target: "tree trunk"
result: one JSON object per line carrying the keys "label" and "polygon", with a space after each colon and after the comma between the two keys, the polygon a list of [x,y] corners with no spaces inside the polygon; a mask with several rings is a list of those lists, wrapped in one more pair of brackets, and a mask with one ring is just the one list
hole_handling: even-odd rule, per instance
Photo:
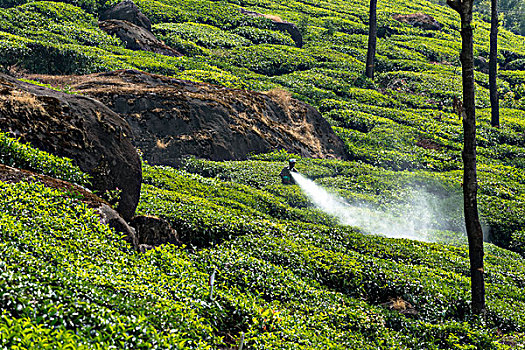
{"label": "tree trunk", "polygon": [[375,58],[376,47],[377,35],[377,0],[370,0],[369,25],[368,48],[367,52],[366,67],[365,75],[372,80],[374,78]]}
{"label": "tree trunk", "polygon": [[475,315],[485,313],[485,292],[483,258],[483,234],[479,218],[477,204],[477,180],[476,157],[476,127],[475,104],[474,64],[473,53],[473,32],[471,24],[472,18],[472,8],[473,0],[448,0],[447,3],[461,15],[461,26],[462,48],[460,58],[462,66],[463,90],[463,104],[459,106],[458,111],[462,117],[464,130],[464,148],[462,154],[464,168],[463,185],[465,221],[468,238],[471,277],[472,311]]}
{"label": "tree trunk", "polygon": [[497,0],[491,0],[491,21],[490,42],[489,83],[491,107],[491,125],[494,127],[500,127],[499,114],[499,104],[497,86],[497,73],[498,31],[498,17]]}

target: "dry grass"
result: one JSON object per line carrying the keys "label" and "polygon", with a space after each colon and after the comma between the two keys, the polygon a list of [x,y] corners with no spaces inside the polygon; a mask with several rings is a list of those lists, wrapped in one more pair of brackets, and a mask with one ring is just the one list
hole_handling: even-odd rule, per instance
{"label": "dry grass", "polygon": [[99,112],[101,111],[95,111],[95,115],[97,120],[99,123],[103,123],[103,118],[101,113]]}
{"label": "dry grass", "polygon": [[403,299],[399,298],[397,299],[393,299],[392,302],[392,309],[399,310],[397,311],[406,310],[407,306],[406,302]]}
{"label": "dry grass", "polygon": [[20,91],[12,90],[10,94],[0,95],[0,104],[2,105],[2,109],[5,109],[6,105],[10,106],[15,111],[24,110],[28,110],[44,114],[46,111],[41,101],[38,100],[35,95],[26,92]]}
{"label": "dry grass", "polygon": [[47,84],[60,89],[64,89],[68,86],[78,83],[82,81],[82,76],[78,75],[68,75],[62,76],[39,74],[24,74],[23,78]]}
{"label": "dry grass", "polygon": [[275,101],[280,104],[283,108],[288,109],[290,106],[290,102],[292,98],[292,96],[290,92],[289,91],[277,88],[275,88],[265,92],[263,93],[270,97]]}
{"label": "dry grass", "polygon": [[284,22],[284,20],[282,18],[277,15],[267,14],[263,14],[263,18],[264,17],[271,20],[275,22]]}
{"label": "dry grass", "polygon": [[164,141],[160,139],[157,139],[156,143],[156,147],[159,149],[166,149],[169,145],[171,141],[171,140],[167,142]]}

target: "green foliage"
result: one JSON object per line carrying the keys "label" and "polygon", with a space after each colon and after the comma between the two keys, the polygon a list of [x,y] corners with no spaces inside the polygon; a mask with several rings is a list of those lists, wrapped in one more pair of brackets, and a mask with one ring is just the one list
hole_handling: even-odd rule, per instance
{"label": "green foliage", "polygon": [[276,45],[271,45],[265,44],[251,46],[244,48],[234,49],[228,52],[227,59],[233,64],[237,63],[257,73],[263,74],[268,76],[284,74],[299,70],[304,70],[312,68],[316,65],[317,60],[303,50],[293,47],[284,47]]}
{"label": "green foliage", "polygon": [[[248,1],[213,2],[201,0],[140,0],[137,5],[153,20],[156,33],[168,43],[191,57],[175,58],[123,49],[117,40],[99,30],[93,13],[116,2],[85,1],[79,2],[5,2],[6,9],[0,12],[2,26],[0,63],[5,71],[19,67],[30,71],[44,73],[85,73],[121,68],[130,68],[236,88],[267,90],[276,87],[284,87],[295,96],[320,107],[344,140],[353,159],[389,169],[428,169],[437,173],[460,168],[461,126],[452,109],[452,99],[460,95],[460,75],[458,63],[459,39],[457,20],[452,10],[429,3],[417,4],[417,10],[431,15],[444,26],[441,31],[427,31],[393,20],[391,13],[413,13],[416,9],[398,2],[383,4],[379,14],[379,26],[384,35],[378,42],[378,69],[381,73],[374,83],[361,77],[366,50],[367,4],[334,0],[313,5],[302,2]],[[520,71],[501,70],[499,84],[502,98],[504,126],[496,131],[488,127],[487,110],[478,112],[481,123],[478,137],[480,163],[489,166],[508,166],[523,170],[523,125],[517,122],[521,117],[519,110],[525,106],[524,80]],[[276,31],[268,18],[241,15],[239,6],[262,13],[276,15],[295,23],[304,31],[306,45],[301,49],[292,47],[289,36]],[[522,39],[502,29],[500,41],[500,62],[507,69],[517,69],[525,54]],[[477,55],[484,56],[488,53],[488,25],[478,18],[476,24],[475,50]],[[478,107],[488,107],[487,75],[476,72]],[[513,229],[501,231],[501,242],[509,242]],[[505,215],[496,216],[496,227],[505,226]]]}
{"label": "green foliage", "polygon": [[[81,8],[89,13],[95,13],[99,10],[103,9],[106,2],[106,0],[58,0],[57,2],[67,3]],[[28,3],[35,2],[32,0],[5,0],[0,3],[0,7],[7,8],[25,4]]]}
{"label": "green foliage", "polygon": [[28,70],[45,74],[66,74],[79,73],[84,74],[102,70],[103,64],[98,58],[95,51],[87,50],[82,46],[74,45],[65,45],[46,43],[29,43],[27,46],[30,52],[27,59],[23,61],[22,66]]}
{"label": "green foliage", "polygon": [[21,78],[19,80],[24,82],[43,87],[57,91],[63,92],[68,94],[75,95],[78,93],[70,89],[72,88],[68,85],[62,87],[58,86],[54,86],[50,84],[43,83],[38,81],[29,79]]}
{"label": "green foliage", "polygon": [[250,40],[245,39],[240,36],[222,30],[212,26],[188,22],[180,24],[170,23],[155,25],[153,29],[155,33],[159,34],[159,38],[169,43],[176,40],[176,38],[193,42],[198,45],[207,49],[222,48],[230,48],[240,46],[246,46],[251,44]]}
{"label": "green foliage", "polygon": [[522,253],[522,254],[525,253],[525,231],[516,231],[512,233],[510,246],[514,249]]}
{"label": "green foliage", "polygon": [[[503,349],[510,340],[523,347],[525,320],[523,294],[525,273],[520,255],[486,244],[486,265],[488,312],[485,321],[471,316],[469,309],[468,252],[465,243],[460,202],[462,127],[451,101],[461,95],[458,17],[451,9],[433,4],[390,1],[379,6],[379,32],[376,81],[363,78],[369,3],[350,0],[310,1],[238,0],[136,0],[137,5],[153,21],[155,35],[187,56],[181,58],[124,49],[119,41],[98,29],[95,14],[117,1],[76,0],[57,2],[2,1],[0,13],[0,65],[4,70],[23,69],[31,73],[76,74],[119,69],[135,69],[235,88],[262,90],[285,88],[298,98],[316,105],[344,141],[352,161],[305,159],[282,151],[254,156],[243,162],[213,162],[188,158],[182,170],[145,166],[139,213],[163,217],[173,225],[190,248],[167,245],[138,256],[117,234],[99,223],[95,213],[65,194],[34,184],[0,185],[0,307],[0,347],[149,348],[236,348],[243,333],[246,348],[255,349],[468,349]],[[525,128],[525,74],[521,69],[525,51],[522,38],[502,29],[500,33],[500,64],[501,128],[491,128],[487,75],[477,71],[479,206],[490,241],[523,253],[525,218],[524,140]],[[450,245],[364,235],[356,228],[342,226],[332,217],[315,208],[296,186],[282,186],[277,175],[287,159],[299,158],[298,170],[348,201],[371,209],[399,213],[410,204],[410,190],[426,193],[440,208],[440,216],[430,223],[432,240]],[[44,154],[0,134],[1,161],[83,184],[87,178],[67,161]],[[296,24],[304,36],[304,48],[296,48],[287,33],[277,32],[270,19],[242,15],[238,7],[279,17]],[[431,15],[444,26],[441,31],[427,31],[393,20],[392,14],[419,12]],[[487,58],[489,25],[478,17],[475,24],[475,55]],[[406,316],[383,305],[399,298],[415,306],[418,315]],[[215,300],[209,301],[208,275],[216,269]]]}
{"label": "green foliage", "polygon": [[255,44],[271,44],[293,46],[295,45],[294,41],[292,40],[290,36],[278,31],[266,29],[262,29],[248,26],[241,26],[232,31],[232,32],[245,38],[249,40]]}
{"label": "green foliage", "polygon": [[9,316],[5,311],[0,320],[0,345],[6,348],[35,349],[56,348],[60,348],[66,345],[76,349],[89,349],[81,341],[80,337],[70,330],[60,330],[33,324],[30,318],[14,318]]}
{"label": "green foliage", "polygon": [[[464,240],[456,247],[363,235],[350,228],[335,225],[324,216],[314,216],[315,211],[306,200],[293,200],[295,186],[280,186],[277,175],[283,162],[294,155],[277,152],[242,162],[214,162],[192,159],[187,161],[184,169],[207,176],[203,177],[164,167],[145,167],[145,182],[140,211],[145,214],[162,216],[171,222],[188,241],[198,245],[223,242],[208,249],[198,250],[192,259],[204,269],[217,268],[217,290],[235,291],[249,300],[255,295],[265,300],[266,306],[261,306],[262,319],[237,320],[246,337],[247,342],[257,348],[273,347],[278,340],[283,348],[293,347],[295,335],[300,334],[312,344],[323,344],[332,348],[392,348],[413,348],[423,344],[425,348],[470,346],[497,349],[494,335],[483,330],[486,326],[522,331],[523,316],[506,312],[515,304],[522,282],[509,276],[520,276],[525,272],[518,256],[488,244],[486,261],[489,314],[489,325],[482,326],[469,312],[468,253]],[[390,173],[358,163],[305,159],[299,158],[298,169],[329,187],[339,188],[344,187],[360,193],[369,186],[369,193],[377,195],[377,188],[381,188],[381,195],[391,199],[393,193],[399,192],[410,182],[416,181],[435,191],[438,183],[433,181],[431,173]],[[412,319],[376,306],[393,297],[400,297],[416,306],[419,315]],[[459,187],[459,173],[450,173],[455,186]],[[448,198],[452,189],[445,184],[442,196]],[[306,306],[310,311],[307,318],[300,317]],[[375,178],[375,184],[365,183]],[[342,182],[335,180],[338,173]]]}
{"label": "green foliage", "polygon": [[18,65],[33,72],[57,74],[87,73],[104,69],[104,62],[98,57],[102,51],[98,48],[107,49],[120,45],[118,40],[101,31],[98,27],[95,18],[76,7],[62,3],[40,2],[33,2],[21,6],[0,11],[0,21],[3,30],[0,34],[0,44],[3,48],[0,61],[5,70],[13,66]]}
{"label": "green foliage", "polygon": [[181,38],[177,36],[164,36],[162,37],[166,44],[176,50],[182,54],[186,56],[205,56],[210,55],[210,51],[202,47],[191,41],[186,40]]}
{"label": "green foliage", "polygon": [[53,177],[82,185],[87,185],[89,181],[88,175],[82,172],[78,167],[73,165],[71,160],[66,158],[60,158],[34,148],[27,144],[23,144],[4,133],[0,132],[0,163],[10,166],[29,170],[44,174]]}
{"label": "green foliage", "polygon": [[12,41],[4,37],[0,40],[0,51],[2,54],[0,57],[0,65],[2,70],[5,71],[12,67],[19,65],[29,53],[30,51],[26,44],[21,40]]}
{"label": "green foliage", "polygon": [[171,0],[167,1],[157,0],[137,0],[136,3],[144,14],[155,24],[160,23],[169,23],[192,22],[200,23],[210,25],[225,30],[230,30],[240,26],[247,25],[263,28],[267,28],[271,27],[271,21],[263,17],[251,17],[242,15],[236,6],[234,6],[225,1],[187,0]]}
{"label": "green foliage", "polygon": [[[0,331],[2,346],[12,347],[30,343],[37,344],[39,340],[32,338],[33,334],[40,336],[40,341],[50,343],[62,340],[70,347],[77,343],[86,348],[128,347],[133,348],[180,348],[185,347],[205,349],[222,343],[219,337],[213,334],[214,327],[203,315],[216,322],[221,318],[220,308],[215,304],[207,304],[207,276],[197,271],[179,249],[171,248],[137,257],[122,241],[120,235],[102,225],[94,212],[60,192],[35,184],[20,183],[13,185],[0,184],[3,195],[0,201],[0,249],[2,256],[0,263],[0,290],[4,297],[1,302],[3,314],[1,323],[7,323],[8,331]],[[24,331],[17,331],[17,323],[25,322]],[[56,334],[58,340],[48,339]]]}
{"label": "green foliage", "polygon": [[[7,297],[1,301],[3,312],[0,322],[0,339],[2,346],[36,347],[40,344],[59,344],[76,348],[117,347],[150,348],[215,348],[238,342],[242,331],[246,346],[256,349],[294,348],[307,341],[309,346],[338,349],[473,347],[498,349],[499,336],[489,330],[522,331],[524,325],[520,295],[525,274],[520,257],[493,246],[487,245],[486,263],[489,317],[485,325],[472,318],[468,310],[468,252],[466,246],[450,246],[364,235],[351,228],[338,226],[328,217],[315,211],[295,186],[280,186],[277,174],[282,165],[268,160],[285,160],[294,155],[277,152],[246,162],[214,162],[188,159],[186,169],[208,177],[163,167],[144,166],[145,183],[139,210],[144,214],[161,215],[177,227],[184,238],[199,246],[223,242],[215,246],[190,253],[169,245],[139,255],[132,252],[119,235],[100,224],[92,211],[61,192],[35,184],[0,185],[3,195],[0,200],[0,291]],[[375,186],[392,187],[392,194],[410,178],[417,177],[421,182],[432,181],[430,175],[406,173],[404,177],[362,164],[331,160],[299,159],[298,169],[311,176],[332,180],[337,173],[348,181],[367,187],[363,180],[375,179]],[[408,317],[379,305],[390,298],[401,298],[416,307],[418,316]],[[213,301],[209,300],[208,275],[217,270]]]}

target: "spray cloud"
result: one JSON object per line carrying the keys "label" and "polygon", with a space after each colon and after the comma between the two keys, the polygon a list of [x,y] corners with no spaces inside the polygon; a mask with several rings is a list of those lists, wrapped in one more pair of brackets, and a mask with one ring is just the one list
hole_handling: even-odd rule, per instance
{"label": "spray cloud", "polygon": [[395,216],[393,213],[372,209],[364,205],[350,204],[338,196],[329,192],[311,180],[298,173],[291,173],[294,179],[314,205],[326,213],[337,218],[341,224],[358,227],[367,233],[383,235],[394,238],[406,238],[423,241],[432,241],[431,232],[432,222],[439,221],[441,214],[435,203],[426,194],[418,192],[407,193],[409,200],[407,205],[397,210]]}

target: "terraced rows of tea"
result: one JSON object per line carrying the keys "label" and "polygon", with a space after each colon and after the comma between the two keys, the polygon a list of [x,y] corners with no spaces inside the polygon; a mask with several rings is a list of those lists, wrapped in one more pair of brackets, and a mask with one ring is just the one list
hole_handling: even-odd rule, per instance
{"label": "terraced rows of tea", "polygon": [[[459,18],[451,9],[428,2],[379,1],[377,74],[374,82],[363,77],[367,38],[368,2],[355,0],[297,1],[254,1],[136,0],[136,4],[153,22],[153,33],[184,56],[170,57],[148,52],[127,50],[122,42],[98,29],[97,15],[117,1],[85,0],[56,2],[11,0],[0,3],[0,67],[13,73],[80,74],[118,69],[137,69],[182,79],[259,91],[282,89],[317,107],[346,145],[350,161],[309,159],[278,151],[235,162],[218,162],[189,158],[180,169],[143,164],[144,180],[137,213],[161,217],[177,229],[184,246],[164,245],[140,255],[122,240],[122,235],[100,223],[96,214],[75,192],[47,187],[37,181],[0,182],[0,346],[4,348],[72,348],[85,349],[130,348],[248,349],[501,349],[525,346],[524,254],[525,250],[525,47],[522,38],[505,30],[500,31],[499,80],[502,127],[490,128],[487,63],[489,24],[475,17],[476,99],[478,122],[479,202],[486,238],[487,314],[482,318],[470,314],[469,264],[461,211],[462,161],[462,124],[453,108],[453,97],[461,97],[461,83]],[[298,158],[298,171],[352,204],[375,212],[424,217],[429,206],[433,209],[423,241],[369,235],[365,227],[346,226],[314,206],[298,186],[282,186],[278,174],[289,158]],[[0,163],[85,185],[88,177],[66,159],[55,157],[0,134]],[[394,20],[391,14],[409,14],[418,12],[429,14],[444,26],[438,31],[425,30]],[[304,45],[300,48],[270,20],[276,18],[295,23],[302,33]],[[268,16],[252,17],[241,14],[241,8]],[[73,93],[68,86],[52,87]]]}

